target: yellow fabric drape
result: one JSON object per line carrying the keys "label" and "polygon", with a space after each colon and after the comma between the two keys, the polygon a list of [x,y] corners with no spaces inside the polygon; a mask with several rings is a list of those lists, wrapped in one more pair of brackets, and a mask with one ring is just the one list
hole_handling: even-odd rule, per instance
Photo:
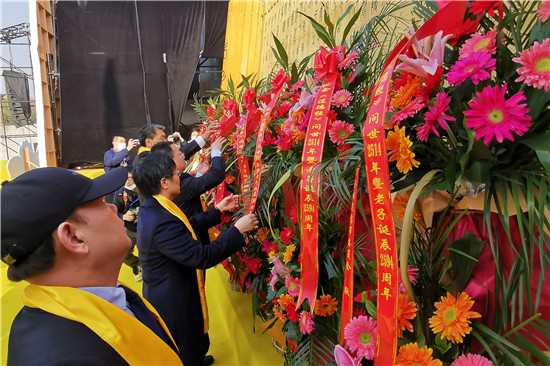
{"label": "yellow fabric drape", "polygon": [[[84,324],[112,347],[124,359],[131,365],[182,365],[180,358],[167,344],[145,325],[125,311],[99,297],[82,290],[70,287],[52,286],[41,286],[31,284],[24,290],[23,301],[26,306],[33,308],[38,308],[55,315]],[[175,344],[169,331],[156,310],[142,297],[144,303],[158,321]]]}
{"label": "yellow fabric drape", "polygon": [[[186,216],[177,205],[167,198],[159,194],[153,196],[167,211],[181,220],[186,226],[195,240],[197,240],[196,235],[187,217]],[[199,291],[204,324],[204,333],[208,333],[209,325],[208,309],[205,292],[204,271],[199,269],[196,270]]]}

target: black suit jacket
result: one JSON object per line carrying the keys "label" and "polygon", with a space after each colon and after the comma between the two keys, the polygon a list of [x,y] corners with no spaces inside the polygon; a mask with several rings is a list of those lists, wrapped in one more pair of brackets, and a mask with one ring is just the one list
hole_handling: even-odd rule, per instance
{"label": "black suit jacket", "polygon": [[[204,193],[222,183],[225,177],[225,159],[221,157],[213,157],[211,163],[211,168],[209,172],[202,176],[195,178],[186,173],[180,174],[180,193],[173,201],[185,213],[188,218],[199,214],[203,212],[200,196]],[[195,230],[198,240],[207,245],[210,241],[207,228],[201,227]]]}
{"label": "black suit jacket", "polygon": [[[204,245],[199,241],[194,240],[183,222],[168,212],[153,198],[146,198],[140,208],[137,241],[143,277],[143,295],[158,311],[171,333],[180,351],[184,365],[191,366],[200,364],[209,347],[208,335],[204,334],[203,319],[197,282],[196,269],[207,269],[219,263],[245,245],[244,236],[233,226],[208,245]],[[203,213],[189,218],[192,228],[209,228],[219,223],[221,214],[216,208],[210,208]]]}
{"label": "black suit jacket", "polygon": [[188,160],[196,153],[201,150],[201,148],[195,140],[194,140],[187,142],[183,142],[180,146],[180,150],[184,155],[186,160]]}
{"label": "black suit jacket", "polygon": [[10,333],[8,351],[7,365],[20,366],[40,365],[45,366],[103,365],[129,365],[126,361],[108,344],[83,324],[51,314],[42,310],[24,306],[13,321]]}

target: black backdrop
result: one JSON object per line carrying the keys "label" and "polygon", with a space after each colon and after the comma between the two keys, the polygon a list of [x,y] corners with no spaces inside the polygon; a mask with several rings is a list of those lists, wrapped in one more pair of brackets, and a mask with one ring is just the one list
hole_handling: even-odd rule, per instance
{"label": "black backdrop", "polygon": [[61,116],[61,165],[83,161],[102,162],[104,152],[111,147],[112,135],[121,135],[127,138],[137,138],[138,129],[145,123],[157,123],[165,125],[168,133],[176,131],[182,115],[201,50],[201,39],[205,52],[212,57],[222,57],[225,35],[227,1],[60,1],[55,4],[60,78]]}

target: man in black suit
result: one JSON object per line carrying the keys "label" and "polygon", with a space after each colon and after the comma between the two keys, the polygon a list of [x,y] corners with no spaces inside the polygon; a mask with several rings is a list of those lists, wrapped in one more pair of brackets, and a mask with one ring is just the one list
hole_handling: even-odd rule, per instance
{"label": "man in black suit", "polygon": [[40,168],[26,172],[1,188],[1,258],[9,267],[7,273],[11,281],[27,280],[30,284],[23,293],[24,306],[13,321],[9,339],[7,365],[115,365],[146,364],[181,365],[179,354],[164,323],[154,308],[133,291],[116,283],[122,262],[131,245],[122,221],[118,218],[115,206],[104,202],[103,196],[123,185],[128,176],[125,167],[119,167],[93,180],[75,172],[60,168]]}
{"label": "man in black suit", "polygon": [[[225,138],[218,138],[212,143],[211,150],[211,167],[208,172],[202,174],[200,169],[194,177],[188,173],[181,173],[179,177],[180,179],[180,194],[176,196],[173,200],[188,217],[194,216],[203,212],[203,207],[201,201],[201,195],[207,192],[223,182],[225,175],[225,160],[221,155],[221,151]],[[162,142],[155,145],[151,151],[163,153],[173,159],[176,165],[176,171],[181,172],[186,168],[186,157],[178,151],[175,145],[169,142]],[[195,232],[199,241],[205,244],[209,244],[210,240],[207,228],[197,228]]]}
{"label": "man in black suit", "polygon": [[204,245],[196,239],[194,228],[209,228],[221,222],[221,211],[234,210],[237,206],[237,197],[231,196],[227,197],[215,206],[198,215],[188,218],[172,200],[180,193],[179,175],[174,160],[164,154],[152,153],[139,160],[134,166],[133,177],[139,191],[145,198],[140,207],[137,244],[142,267],[143,281],[143,294],[158,310],[173,335],[185,366],[210,365],[213,361],[212,356],[205,356],[209,347],[208,328],[208,313],[204,293],[203,270],[216,265],[245,245],[243,234],[258,228],[258,221],[253,214],[243,216],[229,229],[208,245]]}

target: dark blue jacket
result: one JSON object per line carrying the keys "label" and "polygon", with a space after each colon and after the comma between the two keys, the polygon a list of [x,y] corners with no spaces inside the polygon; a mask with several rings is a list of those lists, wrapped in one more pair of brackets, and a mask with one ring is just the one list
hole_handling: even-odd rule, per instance
{"label": "dark blue jacket", "polygon": [[[211,163],[211,168],[208,173],[197,178],[193,177],[187,173],[180,174],[180,194],[172,201],[177,204],[187,217],[191,217],[203,212],[200,196],[223,182],[225,175],[225,159],[221,157],[213,157]],[[207,228],[197,228],[195,231],[198,239],[204,244],[208,244],[210,241]]]}
{"label": "dark blue jacket", "polygon": [[105,173],[120,166],[122,162],[124,162],[131,166],[131,162],[128,156],[128,150],[124,149],[118,152],[117,152],[112,148],[104,153],[104,167]]}
{"label": "dark blue jacket", "polygon": [[[140,207],[137,242],[143,277],[143,295],[157,310],[167,325],[180,351],[184,366],[199,365],[207,352],[209,345],[208,335],[203,332],[203,319],[197,282],[196,269],[207,269],[219,263],[237,251],[245,245],[244,237],[235,227],[231,227],[208,245],[203,245],[199,240],[194,240],[182,221],[168,212],[153,198],[146,198]],[[189,219],[193,228],[209,228],[219,223],[221,214],[216,208],[209,208],[208,210]]]}
{"label": "dark blue jacket", "polygon": [[95,333],[84,325],[80,323],[48,313],[43,310],[24,306],[12,323],[9,340],[7,365],[19,366],[23,365],[56,366],[93,365],[101,366],[106,365],[129,365],[126,361],[108,344]]}

